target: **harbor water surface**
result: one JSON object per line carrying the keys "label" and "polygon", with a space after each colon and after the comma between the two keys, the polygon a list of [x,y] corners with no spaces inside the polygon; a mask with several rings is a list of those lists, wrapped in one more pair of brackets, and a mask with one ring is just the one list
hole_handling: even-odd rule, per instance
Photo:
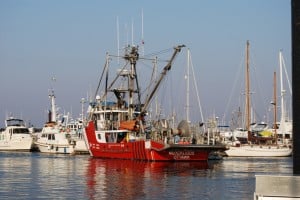
{"label": "harbor water surface", "polygon": [[12,153],[0,152],[0,177],[1,181],[0,194],[0,199],[253,199],[253,194],[255,190],[255,175],[292,175],[292,157],[272,158],[234,158],[227,157],[220,161],[198,162],[147,162],[123,160],[99,159],[92,158],[88,155],[54,155],[38,153]]}

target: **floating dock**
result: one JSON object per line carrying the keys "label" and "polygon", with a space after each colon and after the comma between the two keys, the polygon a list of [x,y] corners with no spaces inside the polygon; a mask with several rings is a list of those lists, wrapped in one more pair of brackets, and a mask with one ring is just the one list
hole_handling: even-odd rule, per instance
{"label": "floating dock", "polygon": [[286,176],[260,175],[256,175],[256,183],[254,195],[254,200],[286,200],[291,200],[300,199],[300,176]]}

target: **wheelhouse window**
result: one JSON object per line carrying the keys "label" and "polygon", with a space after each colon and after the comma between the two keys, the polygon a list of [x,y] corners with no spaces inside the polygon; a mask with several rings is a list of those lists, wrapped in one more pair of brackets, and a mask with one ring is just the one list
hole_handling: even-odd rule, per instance
{"label": "wheelhouse window", "polygon": [[13,128],[13,133],[16,134],[29,134],[29,130],[26,128],[15,128],[14,130]]}
{"label": "wheelhouse window", "polygon": [[[114,132],[106,132],[105,134],[105,138],[106,142],[112,143],[116,143],[118,138],[118,137],[122,137],[123,135],[125,138],[125,134],[124,133]],[[121,136],[118,135],[120,134]]]}
{"label": "wheelhouse window", "polygon": [[106,113],[105,116],[105,120],[111,120],[111,117],[110,119],[111,115],[108,113]]}
{"label": "wheelhouse window", "polygon": [[48,140],[55,140],[55,135],[53,134],[48,134]]}
{"label": "wheelhouse window", "polygon": [[8,127],[9,126],[25,126],[25,124],[23,120],[19,119],[10,119],[6,121]]}
{"label": "wheelhouse window", "polygon": [[113,113],[113,119],[111,120],[115,121],[118,121],[119,117],[118,113]]}

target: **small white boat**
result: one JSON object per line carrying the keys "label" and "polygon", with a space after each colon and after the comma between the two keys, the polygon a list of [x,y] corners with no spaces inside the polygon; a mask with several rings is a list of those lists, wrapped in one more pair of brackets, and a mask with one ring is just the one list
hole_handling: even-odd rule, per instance
{"label": "small white boat", "polygon": [[74,146],[75,146],[71,138],[70,134],[64,131],[61,131],[58,127],[56,123],[52,123],[50,122],[44,125],[41,133],[37,133],[37,138],[35,142],[35,144],[38,148],[40,152],[46,153],[65,154],[73,154],[74,152]]}
{"label": "small white boat", "polygon": [[242,145],[237,147],[231,146],[230,146],[229,150],[226,150],[225,152],[227,156],[234,157],[284,157],[291,156],[292,154],[292,149],[291,147],[276,145],[251,145],[245,144],[247,145]]}
{"label": "small white boat", "polygon": [[5,128],[4,130],[0,132],[0,150],[3,151],[30,151],[32,148],[33,143],[33,139],[28,128],[25,125],[24,120],[11,117],[5,120]]}
{"label": "small white boat", "polygon": [[45,153],[66,154],[73,154],[74,152],[74,148],[75,144],[71,137],[70,133],[57,121],[56,116],[55,96],[53,91],[52,89],[50,95],[49,93],[49,97],[51,100],[51,110],[49,113],[49,119],[42,129],[42,131],[38,133],[36,133],[36,139],[34,143],[39,150],[41,152]]}

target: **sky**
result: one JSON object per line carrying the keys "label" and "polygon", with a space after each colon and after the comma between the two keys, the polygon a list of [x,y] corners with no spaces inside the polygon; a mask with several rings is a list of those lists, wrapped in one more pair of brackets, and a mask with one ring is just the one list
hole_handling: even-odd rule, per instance
{"label": "sky", "polygon": [[[78,0],[0,0],[0,104],[0,126],[3,127],[5,118],[11,113],[16,117],[20,117],[37,127],[41,127],[47,120],[47,113],[50,103],[48,96],[50,87],[55,90],[57,105],[61,108],[60,112],[70,112],[75,119],[81,112],[81,99],[86,98],[90,91],[94,91],[97,86],[105,61],[106,51],[116,54],[118,45],[117,33],[119,33],[119,45],[124,46],[129,43],[140,44],[143,38],[145,55],[171,48],[179,44],[186,44],[185,50],[179,54],[173,66],[175,70],[171,74],[175,91],[168,98],[176,108],[184,108],[186,98],[184,91],[178,91],[184,83],[178,80],[184,79],[184,72],[180,72],[184,67],[186,56],[186,49],[190,50],[201,102],[202,111],[205,118],[216,116],[229,120],[232,112],[237,109],[241,96],[241,91],[234,95],[233,90],[241,90],[243,83],[244,75],[237,75],[244,67],[246,40],[250,41],[250,66],[258,77],[254,83],[260,83],[260,89],[253,89],[254,95],[262,94],[257,103],[257,111],[264,121],[270,110],[268,103],[272,100],[273,90],[273,71],[279,72],[278,56],[279,50],[283,51],[287,70],[290,75],[291,67],[291,13],[290,0],[218,0],[214,1],[202,0],[191,0],[187,1],[171,0],[160,1],[156,0],[148,1],[144,0],[110,1],[92,0],[88,1]],[[183,117],[185,111],[181,109],[177,115]],[[192,114],[196,121],[199,120],[199,114]],[[198,111],[195,107],[191,106],[191,110]],[[56,81],[52,81],[53,76]]]}

